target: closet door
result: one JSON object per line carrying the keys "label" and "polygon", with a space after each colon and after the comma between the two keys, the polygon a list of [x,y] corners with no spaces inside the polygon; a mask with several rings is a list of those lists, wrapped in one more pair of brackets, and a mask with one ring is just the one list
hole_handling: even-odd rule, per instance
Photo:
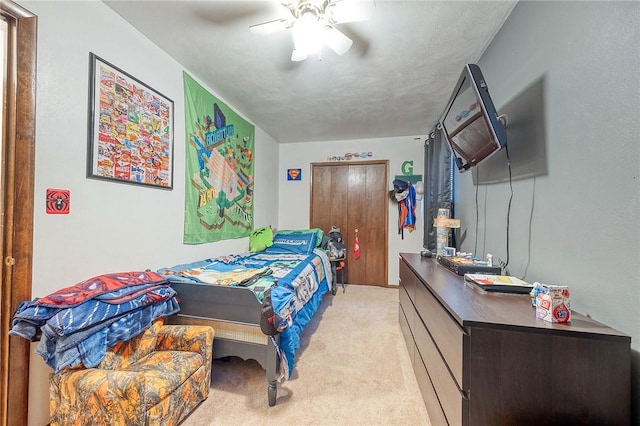
{"label": "closet door", "polygon": [[327,235],[333,225],[338,226],[346,238],[345,233],[348,219],[346,206],[348,202],[348,193],[349,171],[348,167],[336,167],[332,165],[312,164],[312,180],[310,216],[310,227],[323,229]]}
{"label": "closet door", "polygon": [[[388,228],[388,192],[387,188],[388,174],[388,161],[372,161],[366,162],[332,163],[312,163],[311,215],[310,220],[311,227],[318,227],[328,232],[332,225],[340,227],[347,247],[346,283],[353,284],[384,286],[388,285],[387,246]],[[356,260],[354,256],[354,241],[357,228],[361,256]]]}

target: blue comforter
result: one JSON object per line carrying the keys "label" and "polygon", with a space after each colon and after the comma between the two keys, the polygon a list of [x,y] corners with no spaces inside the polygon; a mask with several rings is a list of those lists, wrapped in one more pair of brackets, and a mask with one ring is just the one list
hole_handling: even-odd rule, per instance
{"label": "blue comforter", "polygon": [[162,268],[157,271],[171,281],[238,286],[243,286],[252,290],[261,303],[265,291],[277,281],[277,286],[272,288],[271,294],[274,311],[283,321],[275,326],[284,329],[280,336],[280,349],[284,353],[288,367],[288,375],[293,371],[296,351],[300,346],[300,335],[317,310],[325,293],[331,288],[332,277],[330,263],[326,251],[315,248],[311,254],[291,254],[271,253],[267,251],[226,256],[173,266],[168,268]]}

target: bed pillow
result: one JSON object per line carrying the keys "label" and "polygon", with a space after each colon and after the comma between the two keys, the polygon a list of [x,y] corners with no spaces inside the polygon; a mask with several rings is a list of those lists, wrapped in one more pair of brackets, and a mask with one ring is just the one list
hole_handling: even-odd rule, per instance
{"label": "bed pillow", "polygon": [[321,247],[323,242],[323,238],[326,238],[324,232],[319,228],[313,228],[309,229],[289,230],[278,230],[277,234],[299,234],[316,233],[316,247]]}
{"label": "bed pillow", "polygon": [[283,253],[306,254],[310,254],[316,246],[316,240],[317,236],[315,232],[301,233],[279,233],[273,238],[273,245],[269,247],[267,251],[270,253]]}
{"label": "bed pillow", "polygon": [[258,252],[263,251],[267,248],[272,246],[273,242],[273,234],[271,228],[268,226],[254,230],[254,232],[250,234],[250,252]]}

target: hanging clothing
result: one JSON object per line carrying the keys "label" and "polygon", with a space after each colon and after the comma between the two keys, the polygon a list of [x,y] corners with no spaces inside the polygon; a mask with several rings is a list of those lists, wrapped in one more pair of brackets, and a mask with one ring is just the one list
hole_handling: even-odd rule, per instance
{"label": "hanging clothing", "polygon": [[409,181],[407,186],[406,195],[400,200],[398,201],[399,217],[398,226],[399,234],[404,238],[404,228],[411,232],[415,229],[416,217],[415,211],[416,199],[416,193],[415,188]]}
{"label": "hanging clothing", "polygon": [[358,236],[358,232],[357,228],[355,232],[354,247],[354,258],[355,260],[359,259],[360,255],[360,248]]}

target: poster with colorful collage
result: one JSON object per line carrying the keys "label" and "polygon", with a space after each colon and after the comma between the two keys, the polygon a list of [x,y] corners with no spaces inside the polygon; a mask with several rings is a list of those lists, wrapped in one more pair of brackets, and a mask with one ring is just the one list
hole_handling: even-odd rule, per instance
{"label": "poster with colorful collage", "polygon": [[253,231],[254,209],[253,203],[254,175],[254,145],[255,127],[240,116],[210,93],[184,71],[183,76],[185,103],[186,159],[185,220],[183,241],[187,244],[196,244],[246,237]]}
{"label": "poster with colorful collage", "polygon": [[90,58],[90,77],[91,81],[89,117],[90,127],[87,177],[171,189],[173,185],[173,101],[120,69],[91,53]]}

